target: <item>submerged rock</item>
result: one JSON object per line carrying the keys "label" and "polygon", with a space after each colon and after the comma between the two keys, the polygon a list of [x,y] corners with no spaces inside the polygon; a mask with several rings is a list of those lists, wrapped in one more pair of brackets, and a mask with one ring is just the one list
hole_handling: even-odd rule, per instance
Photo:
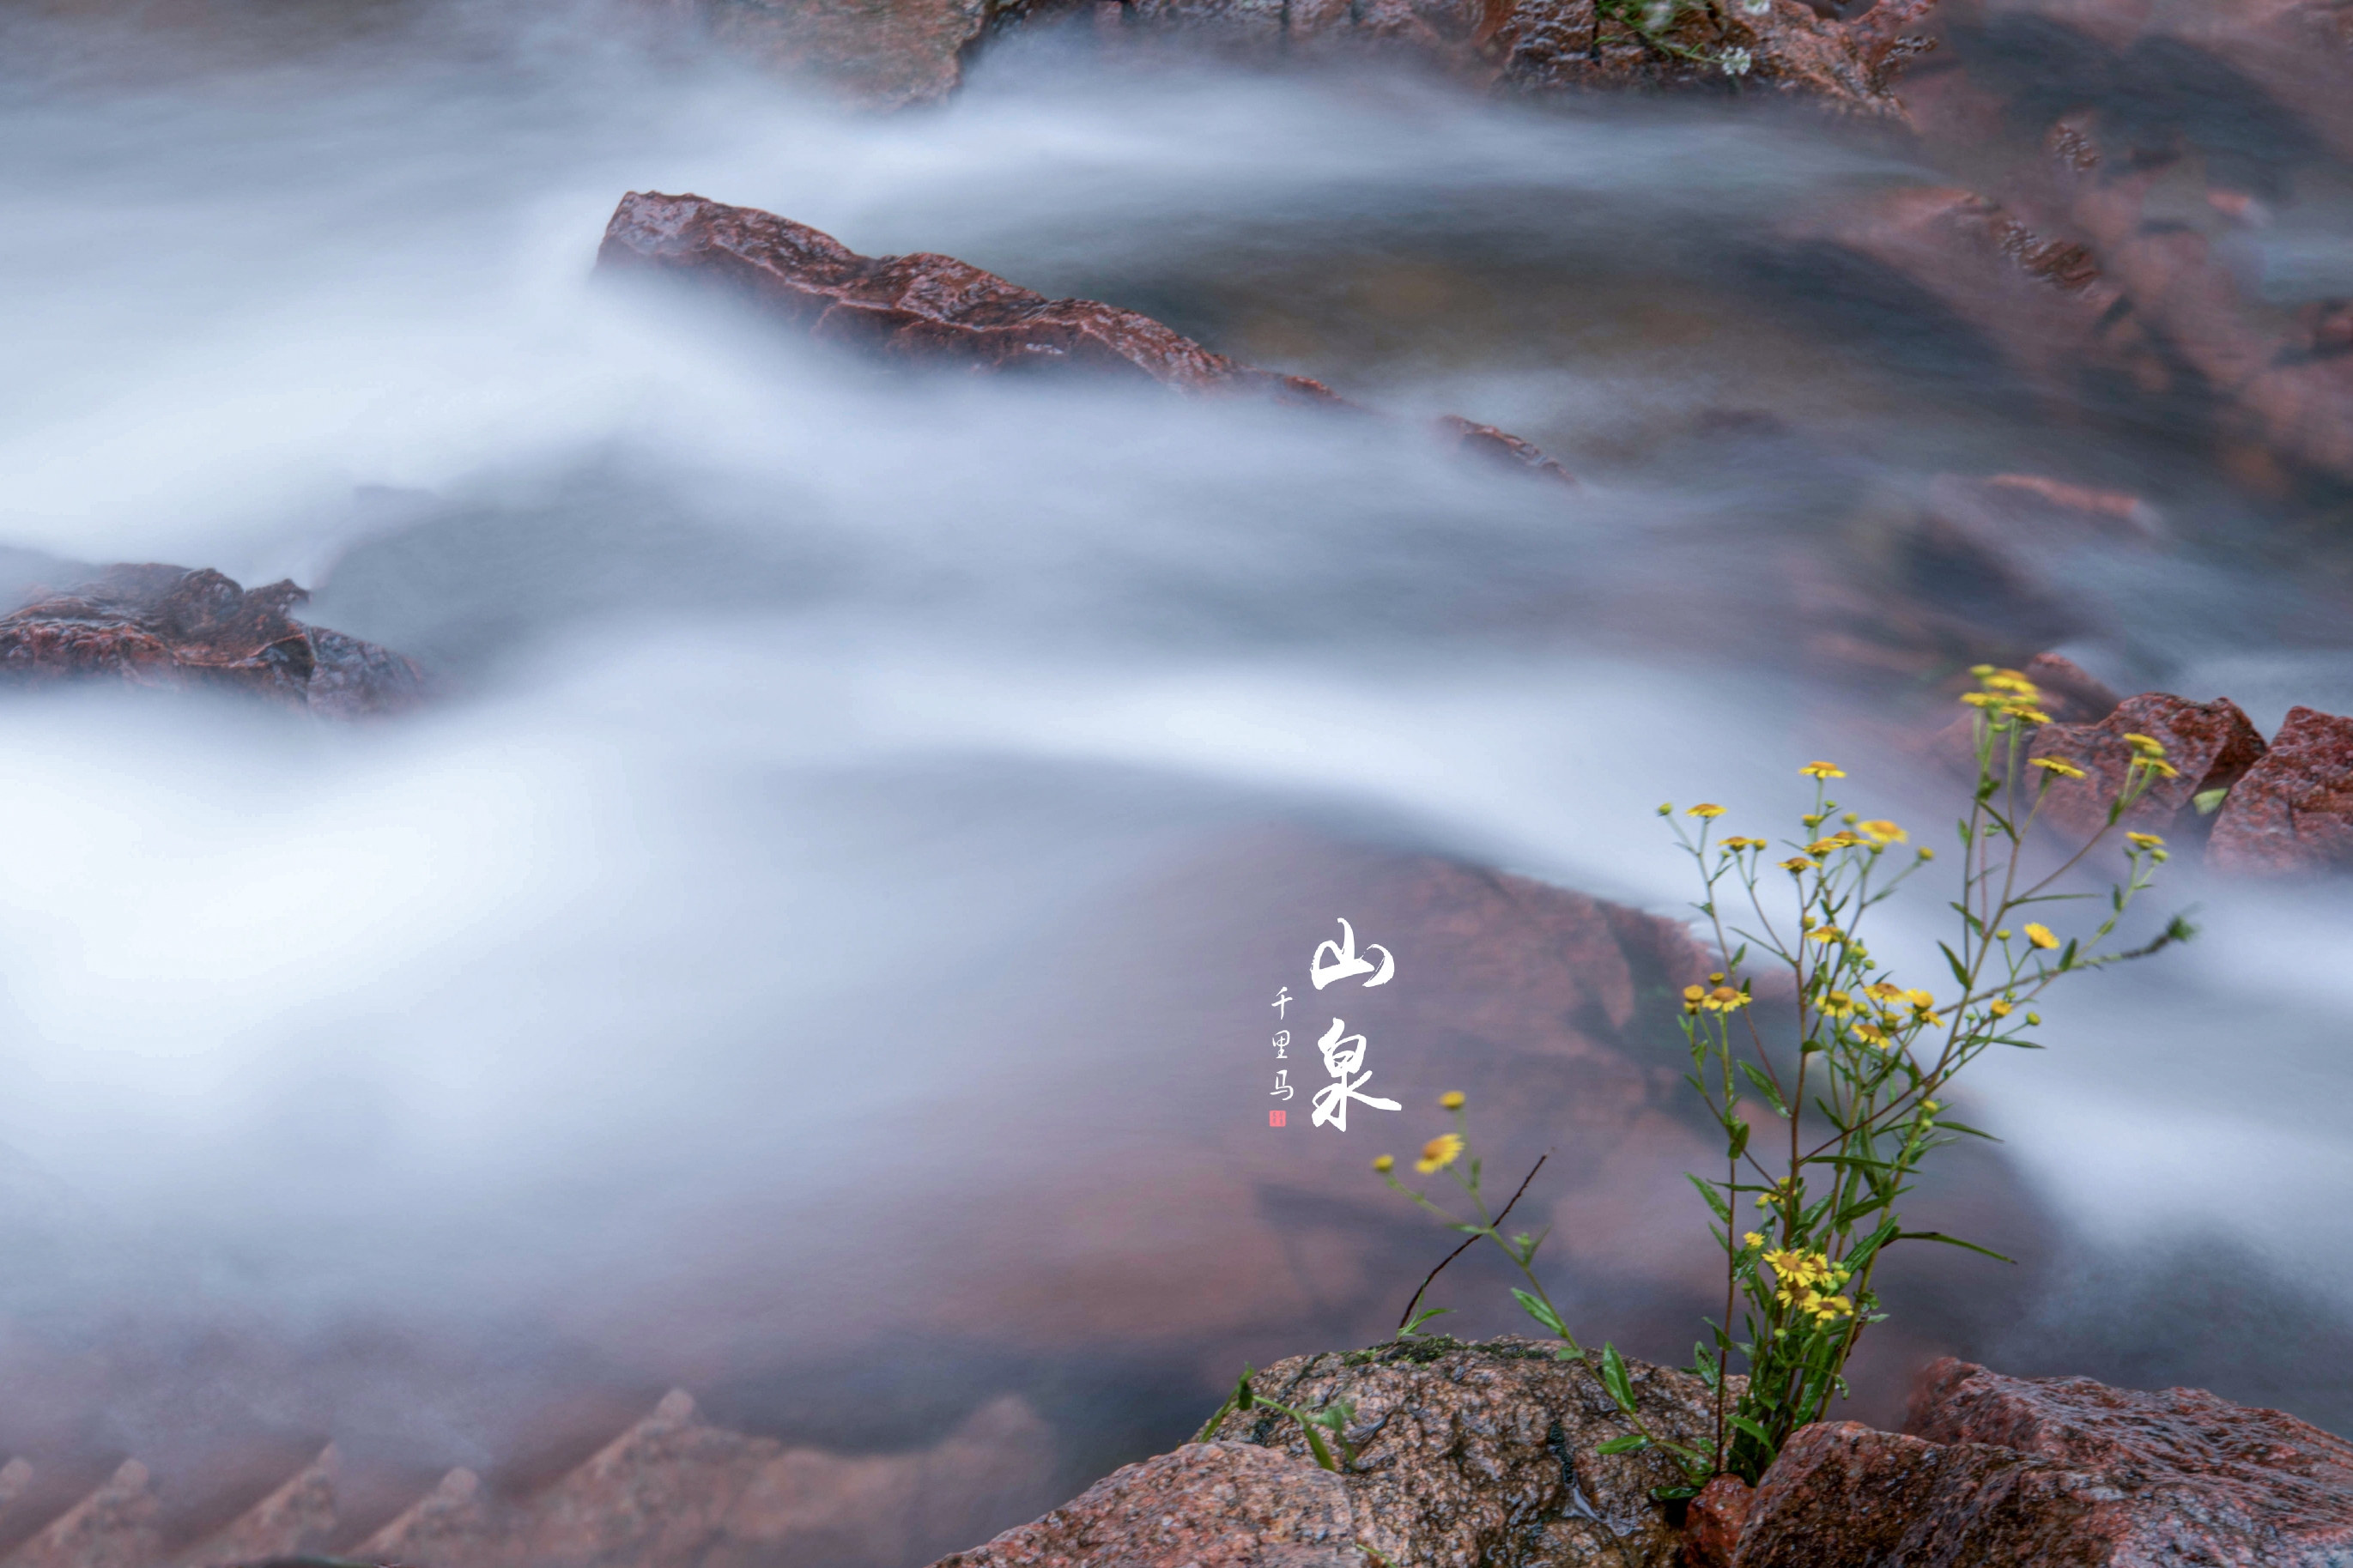
{"label": "submerged rock", "polygon": [[2263,755],[2232,789],[2214,821],[2207,862],[2217,870],[2242,876],[2278,877],[2353,867],[2353,720],[2299,706],[2292,709]]}
{"label": "submerged rock", "polygon": [[399,654],[326,628],[306,626],[287,613],[310,595],[289,580],[248,591],[217,571],[147,563],[112,566],[95,581],[61,593],[44,592],[0,622],[0,679],[22,687],[94,679],[167,689],[214,688],[249,692],[279,703],[342,720],[403,711],[422,700],[423,679],[416,665]]}
{"label": "submerged rock", "polygon": [[2353,1553],[2353,1445],[2282,1412],[2242,1406],[2197,1389],[2147,1393],[2114,1389],[2082,1377],[2020,1380],[1947,1358],[1928,1367],[1915,1400],[1910,1436],[1881,1432],[1849,1422],[1814,1426],[1796,1435],[1757,1488],[1732,1561],[1736,1568],[1863,1568],[1895,1563],[2122,1566],[2163,1563],[2333,1566]]}
{"label": "submerged rock", "polygon": [[[929,252],[876,258],[859,255],[822,232],[761,210],[733,206],[696,195],[632,192],[617,206],[597,254],[600,271],[669,274],[824,341],[851,347],[879,358],[985,374],[1090,372],[1124,380],[1145,380],[1189,395],[1259,395],[1282,404],[1365,413],[1318,381],[1257,369],[1214,352],[1146,315],[1094,300],[1049,298],[955,258]],[[1456,448],[1559,479],[1569,475],[1531,444],[1490,426],[1449,416],[1439,434]]]}
{"label": "submerged rock", "polygon": [[819,231],[758,209],[732,206],[696,195],[628,193],[614,213],[597,255],[600,270],[664,272],[742,300],[820,341],[838,342],[889,358],[992,373],[1085,368],[1198,394],[1259,393],[1305,405],[1343,405],[1345,401],[1319,382],[1257,370],[1209,351],[1151,318],[1101,302],[1073,299],[1052,300],[951,257],[930,253],[879,258],[860,256]]}
{"label": "submerged rock", "polygon": [[[1356,1454],[1337,1473],[1317,1467],[1296,1420],[1264,1408],[1228,1412],[1201,1443],[1119,1471],[1060,1510],[941,1563],[936,1568],[1024,1568],[1179,1564],[1361,1568],[1365,1563],[1479,1565],[1482,1568],[1664,1568],[1678,1553],[1681,1537],[1650,1489],[1682,1478],[1660,1454],[1600,1456],[1598,1445],[1633,1430],[1587,1364],[1556,1360],[1557,1342],[1509,1338],[1472,1344],[1441,1338],[1284,1360],[1262,1371],[1254,1386],[1271,1399],[1310,1412],[1345,1399],[1355,1413],[1344,1434]],[[1704,1442],[1715,1432],[1714,1396],[1694,1375],[1629,1363],[1637,1403],[1650,1429],[1674,1441]]]}

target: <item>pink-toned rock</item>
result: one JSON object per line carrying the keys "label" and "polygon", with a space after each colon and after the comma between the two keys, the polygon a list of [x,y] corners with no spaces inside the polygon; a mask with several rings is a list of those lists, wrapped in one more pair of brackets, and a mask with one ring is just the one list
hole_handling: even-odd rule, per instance
{"label": "pink-toned rock", "polygon": [[1754,12],[1743,5],[1675,6],[1662,27],[1649,29],[1638,14],[1589,0],[1489,0],[1474,43],[1500,57],[1504,79],[1523,90],[1555,91],[1595,88],[1696,89],[1793,98],[1862,117],[1902,120],[1903,107],[1890,90],[1892,68],[1911,48],[1905,31],[1926,15],[1935,0],[1883,0],[1853,24],[1825,17],[1797,0],[1776,0]]}
{"label": "pink-toned rock", "polygon": [[2241,876],[2282,877],[2353,866],[2353,720],[2298,706],[2291,709],[2264,754],[2232,788],[2214,821],[2206,863],[2217,871]]}
{"label": "pink-toned rock", "polygon": [[2234,785],[2264,753],[2264,741],[2245,714],[2227,698],[2199,705],[2166,693],[2149,693],[2126,700],[2097,724],[2048,724],[2036,731],[2028,748],[2030,758],[2051,758],[2071,763],[2089,775],[2080,780],[2062,778],[2051,786],[2041,809],[2042,819],[2071,837],[2088,839],[2106,824],[2108,809],[2123,789],[2135,751],[2123,738],[2127,732],[2147,735],[2161,743],[2178,776],[2156,778],[2119,821],[2125,828],[2161,834],[2200,821],[2190,805],[2197,794]]}
{"label": "pink-toned rock", "polygon": [[[815,340],[843,344],[883,359],[992,374],[1083,371],[1152,383],[1194,395],[1247,395],[1360,415],[1365,412],[1315,380],[1261,370],[1234,361],[1138,312],[1093,300],[1048,298],[954,258],[930,253],[879,258],[861,257],[819,231],[760,210],[726,205],[700,196],[632,192],[616,208],[597,254],[601,271],[672,274],[805,331]],[[1529,443],[1491,426],[1451,416],[1441,422],[1441,435],[1458,449],[1561,480],[1568,474]]]}
{"label": "pink-toned rock", "polygon": [[757,209],[732,206],[698,196],[630,192],[617,207],[597,254],[600,270],[670,273],[744,300],[818,339],[851,345],[885,357],[987,372],[1086,368],[1198,394],[1258,393],[1312,405],[1344,405],[1322,383],[1253,369],[1212,352],[1145,315],[1092,300],[1047,298],[955,258],[931,253],[880,258],[861,257],[819,231]]}
{"label": "pink-toned rock", "polygon": [[147,1468],[136,1459],[125,1459],[107,1482],[7,1556],[11,1568],[152,1568],[162,1546],[158,1525],[159,1503]]}
{"label": "pink-toned rock", "polygon": [[1928,1368],[1915,1392],[1908,1436],[1881,1432],[1852,1423],[1820,1424],[1797,1433],[1759,1484],[1734,1558],[1735,1568],[1874,1568],[1894,1563],[1945,1563],[2000,1568],[2148,1568],[2171,1563],[2333,1568],[2353,1552],[2353,1445],[2279,1412],[2238,1405],[2199,1390],[2140,1393],[2110,1388],[2084,1378],[2016,1379],[1946,1357]]}
{"label": "pink-toned rock", "polygon": [[2179,1388],[2147,1392],[2113,1388],[2085,1377],[2013,1378],[1953,1357],[1943,1357],[1923,1370],[1912,1397],[1905,1430],[1936,1442],[1992,1444],[2069,1464],[2188,1480],[2205,1478],[2253,1490],[2244,1501],[2288,1529],[2295,1519],[2331,1519],[2353,1528],[2353,1443],[2279,1411],[2237,1404],[2203,1390]]}
{"label": "pink-toned rock", "polygon": [[1730,1568],[1755,1498],[1752,1489],[1735,1475],[1720,1475],[1712,1479],[1687,1506],[1682,1563],[1684,1568]]}
{"label": "pink-toned rock", "polygon": [[180,1554],[189,1563],[201,1565],[254,1562],[322,1554],[335,1542],[339,1523],[336,1495],[340,1459],[331,1444],[308,1466],[282,1483],[233,1522],[192,1551]]}
{"label": "pink-toned rock", "polygon": [[151,563],[111,566],[96,581],[59,594],[44,592],[0,623],[0,679],[22,687],[96,679],[165,689],[214,689],[240,690],[325,716],[346,719],[400,712],[421,700],[424,681],[415,664],[396,653],[325,628],[305,626],[287,613],[309,595],[289,580],[248,591],[218,572]]}
{"label": "pink-toned rock", "polygon": [[1914,1563],[1974,1568],[2092,1568],[2115,1562],[2111,1544],[2090,1529],[2095,1498],[2123,1495],[2098,1478],[1999,1447],[1970,1444],[1947,1446],[1843,1421],[1806,1426],[1791,1437],[1757,1488],[1733,1561],[1735,1568],[1876,1568]]}

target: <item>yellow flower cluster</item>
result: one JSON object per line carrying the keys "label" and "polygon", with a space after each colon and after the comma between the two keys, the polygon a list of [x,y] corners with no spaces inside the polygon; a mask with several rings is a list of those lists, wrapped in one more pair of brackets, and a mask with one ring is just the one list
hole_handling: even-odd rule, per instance
{"label": "yellow flower cluster", "polygon": [[1749,1005],[1751,998],[1746,993],[1720,983],[1711,989],[1696,984],[1686,986],[1683,994],[1685,1013],[1731,1013]]}
{"label": "yellow flower cluster", "polygon": [[1997,729],[2008,728],[2013,721],[2045,725],[2052,721],[2042,709],[2040,689],[2019,671],[1982,664],[1972,668],[1981,689],[1963,695],[1960,700],[1985,712],[1990,724]]}
{"label": "yellow flower cluster", "polygon": [[1778,1285],[1776,1300],[1812,1317],[1820,1326],[1853,1314],[1853,1302],[1845,1295],[1832,1293],[1847,1283],[1852,1270],[1830,1263],[1826,1254],[1791,1249],[1764,1252],[1761,1259],[1774,1269]]}
{"label": "yellow flower cluster", "polygon": [[2161,742],[2146,734],[2126,733],[2121,737],[2135,752],[2130,766],[2168,778],[2179,778],[2179,771],[2167,760],[2166,750]]}
{"label": "yellow flower cluster", "polygon": [[1416,1170],[1422,1174],[1433,1173],[1452,1164],[1461,1154],[1465,1147],[1464,1141],[1457,1134],[1446,1133],[1431,1140],[1423,1148],[1420,1158],[1416,1162]]}

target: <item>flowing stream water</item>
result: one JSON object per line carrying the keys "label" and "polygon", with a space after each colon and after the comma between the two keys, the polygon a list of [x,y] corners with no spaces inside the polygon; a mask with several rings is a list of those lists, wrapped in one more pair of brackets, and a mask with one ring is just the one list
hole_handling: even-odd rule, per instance
{"label": "flowing stream water", "polygon": [[[306,617],[416,656],[442,691],[422,716],[333,732],[233,706],[92,692],[0,707],[0,1115],[11,1243],[0,1273],[17,1446],[170,1457],[226,1428],[325,1434],[426,1467],[512,1459],[540,1407],[602,1389],[620,1406],[698,1378],[737,1422],[835,1446],[915,1446],[989,1391],[1021,1386],[1067,1426],[1071,1479],[1176,1440],[1240,1361],[1298,1352],[1178,1282],[1091,1315],[1052,1282],[1148,1266],[1155,1237],[1224,1210],[1022,1223],[1071,1195],[1211,1181],[1223,1156],[1208,1124],[1259,1116],[1259,981],[1330,932],[1311,926],[1250,973],[1169,972],[1225,912],[1169,892],[1183,867],[1265,837],[1461,857],[1670,912],[1687,894],[1651,806],[1700,796],[1792,809],[1798,763],[1832,749],[1885,809],[1925,824],[1945,812],[1904,762],[1858,751],[1854,693],[1804,666],[1777,574],[1869,541],[1874,498],[1913,496],[1936,472],[2045,472],[2149,496],[2173,546],[2072,552],[2056,569],[2105,630],[2069,649],[2125,688],[2237,698],[2268,731],[2291,702],[2353,707],[2342,598],[2271,543],[2293,521],[2155,427],[2051,418],[1962,333],[1788,265],[1776,226],[1840,196],[1942,178],[1893,142],[1723,105],[1515,106],[1410,77],[1148,63],[1080,69],[1050,45],[1000,52],[944,108],[860,117],[718,59],[642,50],[609,16],[541,10],[190,62],[26,31],[0,78],[0,562],[17,583],[73,581],[79,563],[155,559],[314,587]],[[2028,1299],[1989,1265],[1956,1310],[2019,1369],[2202,1384],[2345,1427],[2352,1246],[2346,889],[2206,885],[2180,864],[2169,894],[2202,906],[2200,942],[2053,1003],[2052,1051],[1988,1064],[1979,1110],[2060,1238]],[[624,190],[693,191],[811,223],[866,254],[944,251],[1047,292],[1111,300],[1398,415],[1458,412],[1531,437],[1588,479],[1574,494],[1451,462],[1395,431],[1124,387],[900,376],[591,277],[601,226]],[[1327,1187],[1417,1134],[1293,1131],[1275,1155]],[[1377,1333],[1399,1280],[1335,1282],[1331,1331]],[[2300,266],[2353,229],[2326,191],[2297,213]],[[1443,1053],[1398,1057],[1393,1087],[1420,1104],[1448,1084]],[[1686,1329],[1604,1322],[1593,1333],[1677,1355]]]}

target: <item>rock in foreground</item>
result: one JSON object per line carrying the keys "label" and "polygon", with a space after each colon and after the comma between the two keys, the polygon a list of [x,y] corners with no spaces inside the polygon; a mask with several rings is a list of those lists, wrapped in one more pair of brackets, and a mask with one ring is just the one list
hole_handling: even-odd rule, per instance
{"label": "rock in foreground", "polygon": [[92,679],[165,689],[217,689],[240,690],[328,717],[352,719],[396,712],[415,706],[422,696],[423,678],[412,661],[382,647],[322,627],[306,626],[287,613],[309,595],[289,580],[247,591],[217,571],[150,563],[114,565],[95,581],[59,594],[45,593],[0,622],[0,678],[20,687]]}
{"label": "rock in foreground", "polygon": [[[1598,1446],[1633,1430],[1587,1365],[1555,1360],[1556,1342],[1507,1338],[1471,1345],[1443,1339],[1406,1342],[1369,1351],[1293,1358],[1266,1368],[1254,1382],[1262,1394],[1309,1412],[1345,1399],[1355,1409],[1345,1433],[1356,1454],[1340,1474],[1316,1467],[1297,1421],[1264,1408],[1227,1414],[1202,1444],[1122,1469],[1064,1508],[941,1563],[937,1568],[1030,1568],[1034,1565],[1237,1568],[1360,1568],[1367,1563],[1472,1568],[1664,1568],[1680,1552],[1680,1536],[1650,1489],[1681,1480],[1680,1472],[1657,1453],[1601,1457]],[[1653,1432],[1692,1444],[1714,1431],[1714,1398],[1696,1376],[1630,1363],[1637,1402]]]}
{"label": "rock in foreground", "polygon": [[2016,1379],[1947,1358],[1929,1367],[1915,1400],[1908,1435],[1885,1434],[1850,1422],[1818,1425],[1795,1436],[1756,1491],[1732,1561],[1736,1568],[1878,1568],[1878,1564],[1928,1563],[2108,1568],[2165,1563],[2329,1568],[2353,1559],[2353,1445],[2280,1412],[2242,1406],[2198,1390],[2133,1393],[2080,1378]]}

